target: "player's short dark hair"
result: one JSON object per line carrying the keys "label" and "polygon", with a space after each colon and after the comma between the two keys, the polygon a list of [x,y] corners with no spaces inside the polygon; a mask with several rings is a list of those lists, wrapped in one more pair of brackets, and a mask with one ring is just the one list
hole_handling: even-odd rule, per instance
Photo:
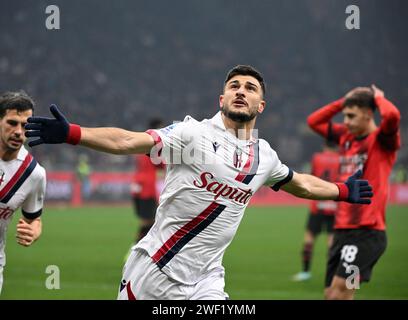
{"label": "player's short dark hair", "polygon": [[363,92],[358,92],[352,95],[351,97],[346,99],[343,104],[344,107],[351,107],[356,106],[360,108],[368,108],[374,111],[376,110],[376,106],[373,93],[369,91],[361,91]]}
{"label": "player's short dark hair", "polygon": [[251,76],[258,80],[260,84],[262,89],[263,95],[265,95],[266,90],[266,86],[265,82],[261,73],[253,67],[249,65],[238,65],[234,67],[228,72],[228,73],[224,82],[224,85],[232,78],[237,75],[246,75]]}
{"label": "player's short dark hair", "polygon": [[34,106],[35,104],[33,100],[27,93],[22,90],[15,92],[7,92],[3,93],[0,97],[0,118],[3,118],[5,115],[7,110],[14,109],[20,112],[28,110],[34,110]]}

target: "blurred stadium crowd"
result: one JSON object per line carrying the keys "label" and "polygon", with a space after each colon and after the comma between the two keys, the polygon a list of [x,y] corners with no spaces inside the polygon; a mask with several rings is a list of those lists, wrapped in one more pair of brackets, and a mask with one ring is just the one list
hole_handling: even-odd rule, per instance
{"label": "blurred stadium crowd", "polygon": [[[218,108],[218,99],[227,70],[237,64],[252,64],[262,72],[267,82],[267,110],[258,120],[259,135],[269,141],[288,165],[299,170],[309,161],[312,153],[320,148],[321,140],[308,129],[305,120],[307,115],[322,105],[338,98],[354,87],[376,83],[402,112],[401,130],[403,145],[408,137],[407,119],[405,114],[408,103],[408,68],[405,60],[408,55],[408,44],[404,36],[407,24],[402,15],[407,6],[403,1],[357,1],[361,12],[361,29],[352,31],[344,27],[346,1],[198,1],[95,1],[52,1],[60,7],[61,29],[52,31],[45,29],[45,11],[48,1],[4,1],[0,5],[0,91],[23,89],[37,101],[36,114],[47,115],[50,102],[58,104],[71,121],[86,126],[117,126],[132,130],[145,130],[148,120],[153,117],[163,117],[166,124],[181,120],[187,113],[198,119],[212,116]],[[43,147],[34,150],[35,157],[49,170],[73,169],[81,152],[70,147]],[[81,150],[90,157],[93,170],[132,170],[133,158],[112,156]],[[408,150],[403,146],[398,159],[399,166],[408,167]]]}

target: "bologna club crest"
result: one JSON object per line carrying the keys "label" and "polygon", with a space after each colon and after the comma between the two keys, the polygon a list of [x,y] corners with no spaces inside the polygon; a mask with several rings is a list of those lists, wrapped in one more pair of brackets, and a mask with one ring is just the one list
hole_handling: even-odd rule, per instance
{"label": "bologna club crest", "polygon": [[233,163],[235,168],[238,168],[242,166],[242,150],[237,147],[234,153],[233,159]]}

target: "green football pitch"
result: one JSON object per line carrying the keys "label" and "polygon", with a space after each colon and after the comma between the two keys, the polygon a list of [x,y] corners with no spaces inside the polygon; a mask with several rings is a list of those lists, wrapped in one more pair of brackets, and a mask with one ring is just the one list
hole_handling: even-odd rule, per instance
{"label": "green football pitch", "polygon": [[[4,284],[1,299],[115,299],[125,256],[133,240],[136,227],[136,220],[130,207],[93,207],[76,209],[70,208],[47,208],[43,216],[43,234],[40,240],[29,248],[20,247],[15,240],[15,226],[19,213],[17,213],[9,227],[6,246],[7,263],[4,274]],[[224,265],[226,269],[226,290],[232,299],[322,299],[326,252],[326,236],[322,235],[317,239],[312,267],[313,277],[308,282],[298,283],[291,282],[291,276],[300,270],[300,254],[307,209],[306,207],[288,207],[252,208],[247,210],[236,236],[224,257]],[[408,299],[408,207],[390,206],[387,213],[388,229],[388,249],[374,269],[372,281],[368,284],[363,284],[357,292],[356,299]],[[57,275],[50,273],[50,266],[57,266],[59,270],[60,289],[46,289],[47,277]]]}

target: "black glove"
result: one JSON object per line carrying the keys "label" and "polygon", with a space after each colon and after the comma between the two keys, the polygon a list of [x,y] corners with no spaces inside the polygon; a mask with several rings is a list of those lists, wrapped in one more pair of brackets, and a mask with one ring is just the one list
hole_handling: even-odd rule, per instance
{"label": "black glove", "polygon": [[362,175],[362,170],[359,170],[355,173],[349,177],[345,183],[336,183],[339,189],[339,194],[338,201],[345,201],[351,203],[365,204],[369,204],[372,202],[369,198],[373,197],[372,188],[367,180],[359,179]]}
{"label": "black glove", "polygon": [[50,111],[55,118],[33,117],[28,118],[27,123],[25,126],[25,137],[38,137],[38,139],[31,141],[27,144],[31,147],[45,143],[48,144],[69,143],[74,145],[79,143],[81,136],[81,129],[79,125],[69,123],[65,117],[59,110],[56,105],[50,105]]}

